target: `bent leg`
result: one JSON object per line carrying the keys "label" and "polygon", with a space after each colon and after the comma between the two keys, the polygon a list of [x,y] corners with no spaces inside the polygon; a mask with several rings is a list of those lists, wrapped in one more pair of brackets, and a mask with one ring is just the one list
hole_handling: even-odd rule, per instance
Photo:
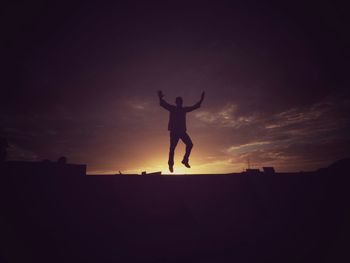
{"label": "bent leg", "polygon": [[190,154],[193,147],[193,144],[191,139],[189,135],[186,132],[182,134],[180,138],[181,138],[181,140],[185,143],[186,147],[186,151],[183,159],[183,162],[188,163]]}
{"label": "bent leg", "polygon": [[170,135],[170,145],[169,154],[169,158],[168,162],[169,166],[173,166],[174,162],[174,152],[178,142],[179,138],[178,134],[171,132]]}

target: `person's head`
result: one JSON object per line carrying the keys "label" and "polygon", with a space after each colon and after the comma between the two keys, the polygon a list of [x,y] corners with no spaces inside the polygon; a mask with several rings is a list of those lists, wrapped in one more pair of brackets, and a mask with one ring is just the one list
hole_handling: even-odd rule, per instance
{"label": "person's head", "polygon": [[182,107],[183,103],[183,101],[182,97],[176,97],[176,98],[175,102],[178,107]]}

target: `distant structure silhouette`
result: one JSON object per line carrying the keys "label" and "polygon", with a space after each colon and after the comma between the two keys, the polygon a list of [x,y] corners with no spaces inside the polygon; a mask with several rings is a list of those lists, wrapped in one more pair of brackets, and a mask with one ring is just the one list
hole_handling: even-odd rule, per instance
{"label": "distant structure silhouette", "polygon": [[67,164],[67,157],[63,156],[62,156],[58,158],[57,163],[63,165]]}
{"label": "distant structure silhouette", "polygon": [[6,138],[0,137],[0,162],[2,162],[6,161],[7,155],[7,149],[9,146],[8,142]]}
{"label": "distant structure silhouette", "polygon": [[264,174],[274,175],[275,174],[275,170],[274,167],[263,167]]}
{"label": "distant structure silhouette", "polygon": [[186,131],[186,113],[199,109],[204,99],[206,93],[202,92],[200,101],[192,106],[187,107],[183,107],[183,101],[182,97],[176,97],[175,101],[176,105],[172,105],[168,103],[163,99],[164,95],[162,91],[158,91],[158,95],[160,103],[160,106],[169,111],[170,113],[168,128],[170,132],[170,146],[168,163],[170,172],[173,172],[174,159],[174,155],[175,149],[180,138],[185,143],[186,147],[186,151],[184,156],[182,162],[187,168],[190,168],[189,159],[190,154],[193,147],[192,141],[190,137]]}

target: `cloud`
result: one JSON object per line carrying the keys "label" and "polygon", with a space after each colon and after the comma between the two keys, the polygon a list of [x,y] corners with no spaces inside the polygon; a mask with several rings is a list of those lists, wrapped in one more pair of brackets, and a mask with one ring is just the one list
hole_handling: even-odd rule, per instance
{"label": "cloud", "polygon": [[212,125],[218,125],[222,127],[240,128],[242,126],[248,125],[253,122],[256,118],[254,115],[237,116],[236,111],[237,113],[237,105],[232,103],[229,103],[217,111],[202,110],[196,113],[195,116],[197,119],[207,124]]}
{"label": "cloud", "polygon": [[275,165],[281,170],[291,170],[300,168],[307,169],[314,169],[325,165],[339,158],[343,158],[349,155],[350,144],[346,134],[349,129],[350,117],[345,113],[350,110],[347,101],[329,99],[309,105],[291,107],[280,111],[270,113],[266,111],[256,112],[252,111],[249,115],[240,115],[239,104],[230,103],[219,109],[211,109],[199,112],[195,115],[196,119],[208,128],[209,132],[213,132],[222,138],[222,151],[235,167],[246,167],[248,158],[257,166],[270,165]]}
{"label": "cloud", "polygon": [[[293,108],[274,114],[269,118],[266,119],[265,129],[273,129],[287,127],[292,127],[300,124],[304,125],[313,124],[318,121],[322,120],[323,122],[328,115],[333,113],[333,105],[329,103],[317,103],[310,106]],[[327,119],[327,125],[331,120],[332,119]],[[323,126],[326,124],[322,122]]]}
{"label": "cloud", "polygon": [[254,142],[245,144],[238,145],[236,146],[232,146],[227,149],[227,152],[231,152],[244,151],[249,151],[250,149],[254,149],[267,146],[272,144],[272,142],[268,141],[256,141],[258,142]]}

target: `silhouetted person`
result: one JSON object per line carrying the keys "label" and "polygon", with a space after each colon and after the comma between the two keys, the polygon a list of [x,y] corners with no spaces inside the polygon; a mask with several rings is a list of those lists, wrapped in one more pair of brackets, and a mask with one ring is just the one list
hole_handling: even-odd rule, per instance
{"label": "silhouetted person", "polygon": [[7,154],[7,148],[9,147],[8,143],[6,139],[2,137],[0,137],[0,162],[4,162],[6,160]]}
{"label": "silhouetted person", "polygon": [[169,120],[168,129],[170,132],[170,143],[169,158],[168,163],[170,172],[173,172],[174,158],[174,152],[176,147],[179,140],[180,139],[185,143],[186,147],[186,151],[184,156],[182,162],[187,168],[190,168],[189,162],[189,158],[193,145],[190,137],[186,131],[186,113],[190,112],[196,109],[200,108],[201,104],[204,99],[205,94],[206,93],[202,92],[200,101],[194,105],[189,107],[183,107],[183,101],[181,97],[177,97],[175,101],[176,105],[172,105],[168,103],[163,99],[164,95],[163,95],[162,91],[158,91],[158,94],[160,102],[160,106],[161,106],[170,112],[170,116]]}

